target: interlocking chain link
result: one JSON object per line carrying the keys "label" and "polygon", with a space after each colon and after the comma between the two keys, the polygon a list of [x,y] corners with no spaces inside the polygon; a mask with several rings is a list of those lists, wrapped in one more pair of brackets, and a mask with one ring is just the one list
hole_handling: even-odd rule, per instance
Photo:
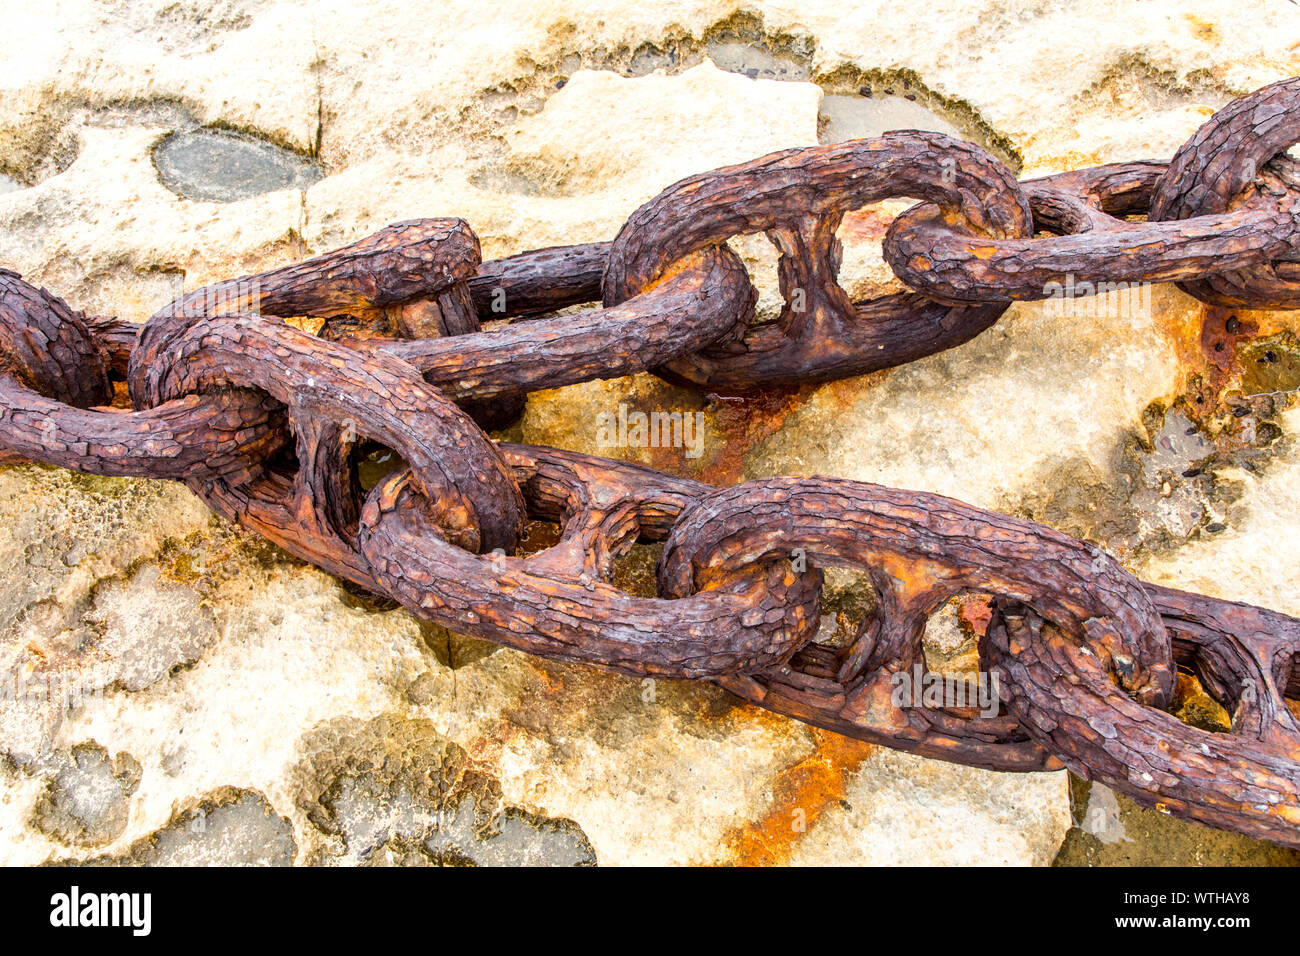
{"label": "interlocking chain link", "polygon": [[[721,392],[835,379],[901,364],[964,343],[994,324],[1012,301],[1043,298],[1068,275],[1088,283],[1172,281],[1208,304],[1300,309],[1300,167],[1283,152],[1300,137],[1300,79],[1289,79],[1238,100],[1210,119],[1171,161],[1115,164],[1023,182],[978,146],[910,130],[842,144],[788,150],[681,181],[636,211],[612,243],[538,250],[483,264],[473,230],[455,218],[399,223],[346,248],[270,272],[204,287],[170,304],[142,326],[79,314],[56,297],[0,270],[0,461],[36,460],[98,474],[179,478],[218,512],[308,561],[447,627],[535,654],[639,675],[713,680],[750,702],[833,731],[942,759],[1005,771],[1069,768],[1173,814],[1300,848],[1300,728],[1287,700],[1299,700],[1300,621],[1272,611],[1141,583],[1097,548],[1047,527],[938,496],[825,477],[761,479],[722,489],[622,461],[489,439],[483,429],[509,420],[533,390],[651,370],[671,380]],[[902,707],[895,698],[900,676],[927,674],[921,639],[927,619],[949,599],[974,593],[991,597],[980,666],[1006,675],[1005,700],[990,714],[966,706]],[[895,195],[924,200],[895,218],[884,240],[885,259],[910,291],[853,303],[839,285],[838,225],[848,210]],[[847,644],[818,643],[823,568],[865,571],[877,603]],[[761,230],[777,245],[784,309],[774,323],[755,322],[756,291],[726,239]],[[1208,733],[1167,713],[1178,666],[1190,668],[1232,715],[1231,733]],[[635,597],[613,585],[614,562],[638,541],[664,541],[656,598]],[[392,448],[406,463],[366,492],[356,466],[366,440]],[[517,551],[527,519],[561,524],[559,542],[534,554]],[[132,409],[113,404],[114,382],[127,382]]]}

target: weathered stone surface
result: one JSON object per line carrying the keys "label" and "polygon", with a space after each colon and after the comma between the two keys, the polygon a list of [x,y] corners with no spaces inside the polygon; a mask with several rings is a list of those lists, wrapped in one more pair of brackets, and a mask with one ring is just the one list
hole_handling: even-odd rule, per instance
{"label": "weathered stone surface", "polygon": [[596,857],[583,832],[571,821],[546,819],[503,804],[499,781],[467,759],[465,750],[438,734],[430,721],[382,716],[365,724],[347,719],[332,721],[308,734],[299,745],[304,756],[295,775],[301,779],[299,805],[323,835],[311,861],[352,865],[591,865]]}
{"label": "weathered stone surface", "polygon": [[[151,0],[119,7],[69,0],[10,4],[1,48],[0,263],[94,311],[142,319],[183,289],[305,257],[409,217],[463,215],[479,232],[486,256],[612,237],[628,213],[678,177],[780,148],[832,140],[896,120],[962,134],[1032,176],[1111,160],[1166,157],[1228,98],[1299,70],[1290,4],[1077,2],[1036,11],[998,0],[952,5],[923,20],[909,6],[708,2],[427,6],[418,15],[385,0],[309,8],[279,0],[204,5]],[[1072,824],[1065,775],[1002,776],[881,751],[747,708],[713,687],[636,681],[491,650],[355,598],[328,577],[220,524],[183,488],[24,467],[0,470],[0,671],[8,690],[0,706],[0,861],[281,863],[1050,862]],[[1134,310],[1015,305],[994,329],[961,348],[894,371],[737,402],[693,394],[644,375],[534,395],[515,437],[635,460],[722,483],[781,473],[823,473],[939,492],[1044,521],[1100,544],[1146,578],[1299,613],[1296,417],[1286,393],[1297,315],[1250,313],[1219,353],[1201,335],[1207,312],[1177,291],[1159,286]],[[235,130],[323,163],[325,178],[225,203],[180,198],[164,186],[150,156],[168,134],[210,127]],[[599,447],[597,414],[628,408],[703,413],[703,450]],[[857,296],[892,287],[878,243],[901,199],[847,218],[842,284]],[[775,256],[763,237],[736,242],[760,289],[760,316],[776,313]],[[957,671],[971,666],[969,640],[945,618],[929,634],[934,661]],[[1208,841],[1196,862],[1249,862],[1262,851],[1239,841]],[[829,607],[847,619],[870,603],[860,581],[837,582]],[[1132,824],[1119,803],[1125,831],[1154,863],[1171,831]]]}
{"label": "weathered stone surface", "polygon": [[844,801],[827,811],[798,844],[789,861],[796,865],[836,865],[850,859],[864,865],[887,865],[906,861],[920,865],[1047,865],[1056,855],[1062,810],[1056,793],[1046,800],[1042,787],[1031,775],[1015,776],[993,788],[988,787],[981,771],[965,768],[937,771],[934,761],[884,750],[848,780]]}
{"label": "weathered stone surface", "polygon": [[122,833],[127,825],[129,799],[139,785],[140,765],[128,754],[119,754],[111,759],[105,750],[92,742],[72,748],[68,761],[51,782],[49,790],[36,807],[33,822],[38,829],[56,839],[73,845],[98,845],[110,842]]}
{"label": "weathered stone surface", "polygon": [[[253,791],[242,791],[226,788],[203,799],[187,811],[177,813],[165,826],[133,843],[122,856],[95,857],[84,862],[91,866],[288,866],[294,862],[296,847],[293,830],[288,820],[275,814],[263,796]],[[67,865],[78,861],[62,860]]]}
{"label": "weathered stone surface", "polygon": [[1101,784],[1072,781],[1076,825],[1068,834],[1053,862],[1058,866],[1209,866],[1227,860],[1236,865],[1300,866],[1300,852],[1249,839],[1239,835],[1182,822],[1153,810],[1142,808]]}
{"label": "weathered stone surface", "polygon": [[1294,438],[1300,430],[1300,409],[1290,407],[1274,417],[1280,433],[1274,440],[1276,458],[1264,467],[1233,467],[1222,476],[1238,484],[1238,493],[1226,511],[1223,530],[1215,534],[1200,536],[1174,551],[1150,556],[1135,569],[1150,580],[1270,607],[1291,614],[1300,613],[1300,569],[1296,552],[1298,539],[1294,529],[1300,528],[1300,455]]}

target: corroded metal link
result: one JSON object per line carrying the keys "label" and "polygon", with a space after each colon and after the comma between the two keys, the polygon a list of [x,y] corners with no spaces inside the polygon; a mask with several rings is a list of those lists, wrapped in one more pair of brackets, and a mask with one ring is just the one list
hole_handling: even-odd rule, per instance
{"label": "corroded metal link", "polygon": [[[1270,264],[1277,260],[1300,261],[1300,177],[1292,180],[1262,165],[1300,137],[1300,82],[1291,79],[1241,99],[1209,120],[1175,157],[1156,183],[1148,222],[1130,222],[1116,217],[1139,211],[1132,202],[1105,204],[1129,174],[1132,197],[1144,191],[1151,170],[1130,164],[1090,171],[1091,185],[1080,173],[1040,180],[1036,226],[1064,234],[1037,238],[986,238],[952,222],[934,204],[921,204],[898,216],[883,241],[885,258],[897,276],[912,288],[945,301],[978,302],[1044,299],[1056,294],[1069,276],[1080,284],[1180,281],[1187,292],[1216,303],[1290,309],[1300,303],[1300,284],[1283,279]],[[1051,204],[1081,185],[1096,191],[1062,207]],[[1226,274],[1224,279],[1201,278],[1209,274]]]}
{"label": "corroded metal link", "polygon": [[1147,583],[1146,588],[1174,640],[1178,663],[1193,670],[1211,695],[1231,709],[1233,733],[1265,741],[1296,741],[1297,723],[1284,698],[1300,698],[1300,685],[1296,681],[1297,652],[1300,648],[1300,621],[1274,611]]}
{"label": "corroded metal link", "polygon": [[1023,181],[1021,185],[1031,205],[1036,230],[1058,235],[1077,234],[1113,228],[1116,219],[1147,214],[1158,182],[1168,165],[1162,162],[1140,161],[1104,165]]}
{"label": "corroded metal link", "polygon": [[210,395],[194,395],[161,404],[156,408],[133,412],[108,408],[76,409],[38,394],[11,377],[0,375],[0,464],[37,461],[97,475],[185,480],[219,478],[239,485],[259,472],[262,462],[283,447],[284,416],[273,402],[257,392],[237,388]]}
{"label": "corroded metal link", "polygon": [[673,597],[688,594],[733,567],[798,551],[812,566],[852,568],[870,574],[879,605],[849,645],[838,650],[818,649],[784,668],[753,672],[726,685],[735,692],[764,706],[869,740],[995,769],[1038,769],[1053,764],[1046,752],[1028,742],[1012,721],[969,718],[920,709],[901,710],[891,703],[895,675],[925,666],[920,641],[926,620],[948,599],[969,591],[1013,596],[1036,605],[1071,634],[1092,636],[1126,691],[1157,707],[1166,704],[1173,684],[1169,637],[1141,586],[1108,557],[1099,561],[1094,548],[1040,525],[992,513],[944,497],[831,478],[780,478],[751,482],[712,493],[683,515],[666,543],[660,566],[660,590]]}
{"label": "corroded metal link", "polygon": [[73,310],[62,300],[23,281],[17,273],[0,269],[0,364],[0,368],[56,401],[78,408],[107,405],[112,401],[113,393],[104,356],[85,325],[84,316]]}
{"label": "corroded metal link", "polygon": [[1179,284],[1186,292],[1212,304],[1258,308],[1300,308],[1300,215],[1295,198],[1300,192],[1300,165],[1281,154],[1300,140],[1300,78],[1291,78],[1271,85],[1231,103],[1212,118],[1175,155],[1158,186],[1150,215],[1156,221],[1187,220],[1290,197],[1292,246],[1273,262],[1253,263],[1242,269],[1214,269],[1210,274]]}
{"label": "corroded metal link", "polygon": [[[891,226],[884,242],[886,260],[898,277],[912,287],[945,300],[983,302],[995,297],[1001,301],[1049,299],[1068,276],[1089,284],[1182,281],[1217,270],[1242,270],[1297,253],[1297,222],[1300,215],[1300,192],[1276,186],[1279,181],[1265,172],[1260,177],[1273,186],[1251,203],[1229,212],[1170,222],[1134,222],[1083,213],[1057,221],[1066,226],[1086,224],[1089,230],[1052,237],[989,241],[955,230],[937,207],[922,205],[903,212]],[[1269,300],[1267,307],[1284,308],[1286,304]]]}
{"label": "corroded metal link", "polygon": [[[870,572],[881,603],[850,646],[838,650],[813,645],[786,664],[718,681],[736,694],[768,708],[846,734],[932,756],[995,769],[1051,769],[1064,763],[1086,779],[1099,779],[1161,811],[1300,847],[1300,729],[1285,702],[1300,647],[1300,621],[1272,611],[1139,583],[1095,549],[1052,530],[935,496],[821,478],[764,480],[713,493],[688,510],[671,534],[659,568],[664,592],[680,596],[731,566],[796,548],[821,565],[859,568]],[[919,642],[925,620],[945,599],[970,590],[995,595],[995,612],[980,645],[982,667],[1004,673],[1008,713],[981,719],[951,711],[900,709],[890,703],[892,675],[925,665]],[[1169,640],[1179,662],[1194,669],[1214,694],[1234,708],[1232,735],[1190,728],[1159,708],[1168,688],[1168,655],[1150,669],[1132,665]],[[1117,637],[1144,632],[1148,640],[1127,647]]]}
{"label": "corroded metal link", "polygon": [[737,336],[753,317],[754,292],[742,263],[728,248],[716,248],[689,255],[678,264],[680,268],[656,286],[622,304],[584,313],[529,321],[524,324],[450,338],[433,338],[380,342],[384,350],[411,363],[455,401],[519,395],[535,390],[636,373]]}
{"label": "corroded metal link", "polygon": [[487,319],[541,315],[570,305],[600,301],[603,274],[611,242],[598,243],[538,249],[483,263],[468,283],[473,301],[481,318]]}
{"label": "corroded metal link", "polygon": [[[478,242],[472,231],[461,220],[423,220],[395,225],[341,250],[281,269],[200,289],[165,307],[148,322],[130,359],[129,382],[134,403],[144,408],[197,392],[251,387],[267,394],[285,408],[296,439],[296,472],[289,477],[266,467],[256,480],[247,483],[211,482],[191,486],[222,516],[252,524],[291,551],[347,577],[367,576],[368,568],[353,547],[361,494],[352,457],[360,437],[390,446],[409,461],[429,519],[460,545],[473,549],[513,548],[523,524],[522,500],[499,453],[468,416],[422,380],[415,368],[395,357],[377,353],[360,362],[355,351],[279,323],[239,313],[250,308],[281,317],[309,314],[327,317],[396,309],[408,321],[414,305],[433,303],[451,328],[463,321],[446,317],[470,299],[463,285],[478,263]],[[465,295],[448,295],[458,285]]]}
{"label": "corroded metal link", "polygon": [[382,317],[401,327],[423,330],[435,325],[453,330],[463,325],[469,296],[466,284],[476,271],[480,258],[478,239],[464,220],[445,218],[416,220],[393,224],[359,241],[324,255],[256,275],[214,283],[183,296],[159,312],[154,323],[166,316],[178,318],[244,314],[284,317],[308,316],[322,318],[345,316],[362,320]]}
{"label": "corroded metal link", "polygon": [[[984,645],[991,660],[1006,672],[1011,692],[1007,706],[1025,728],[1083,778],[1099,780],[1147,805],[1167,813],[1300,848],[1300,770],[1295,757],[1300,745],[1300,734],[1270,680],[1258,693],[1270,695],[1276,720],[1264,735],[1235,726],[1232,734],[1213,733],[1186,725],[1171,715],[1136,703],[1116,687],[1089,637],[1066,636],[1032,609],[1016,602],[996,602]],[[1270,634],[1267,644],[1290,657],[1297,651],[1295,620],[1287,632]],[[1253,664],[1259,648],[1248,649]]]}
{"label": "corroded metal link", "polygon": [[564,516],[564,535],[556,545],[529,557],[472,554],[447,542],[410,501],[410,471],[395,474],[372,491],[362,511],[359,547],[373,569],[380,588],[419,615],[462,632],[553,659],[594,664],[628,674],[675,678],[708,678],[782,662],[810,640],[817,627],[821,572],[797,572],[780,556],[763,558],[715,580],[711,589],[677,600],[632,597],[612,585],[613,561],[642,535],[653,536],[705,487],[638,466],[549,449],[502,445],[526,494],[542,514]]}
{"label": "corroded metal link", "polygon": [[[570,306],[600,300],[601,280],[611,242],[601,242],[582,245],[544,248],[482,263],[467,280],[470,296],[480,321],[516,318],[530,318]],[[128,362],[142,326],[112,317],[84,316],[85,324],[105,354],[112,370],[125,377]],[[314,316],[323,315],[320,310],[313,308],[309,313]],[[376,311],[362,302],[363,312]],[[206,291],[199,301],[208,297]]]}
{"label": "corroded metal link", "polygon": [[[220,317],[193,323],[179,337],[167,337],[166,351],[153,352],[147,331],[137,355],[146,371],[138,380],[142,400],[150,405],[198,392],[248,386],[265,392],[285,406],[297,440],[297,471],[290,508],[297,520],[296,532],[306,537],[332,539],[331,547],[347,545],[355,532],[358,485],[349,457],[358,438],[368,438],[392,448],[413,466],[414,485],[424,496],[429,518],[461,545],[472,549],[513,548],[522,527],[522,501],[498,450],[463,412],[427,384],[409,364],[380,354],[359,365],[348,348],[327,342],[288,326],[271,324],[254,317]],[[255,497],[264,483],[256,483],[244,492]]]}
{"label": "corroded metal link", "polygon": [[283,444],[283,417],[267,397],[241,389],[210,396],[192,396],[141,412],[107,408],[113,396],[109,375],[111,365],[81,314],[56,297],[21,280],[15,273],[0,270],[0,463],[34,460],[100,475],[182,479],[204,477],[242,481]]}
{"label": "corroded metal link", "polygon": [[765,478],[717,491],[685,513],[666,543],[660,569],[660,587],[671,596],[690,593],[726,570],[799,549],[820,566],[883,570],[888,579],[881,632],[871,647],[860,644],[846,652],[840,677],[848,680],[885,665],[914,664],[920,652],[920,625],[947,599],[972,590],[1029,603],[1069,634],[1087,634],[1106,654],[1124,690],[1158,707],[1167,704],[1173,687],[1170,640],[1149,597],[1118,563],[1084,543],[1042,525],[983,510],[945,496],[900,490],[841,478]]}
{"label": "corroded metal link", "polygon": [[841,252],[835,233],[845,211],[883,199],[904,195],[933,200],[968,228],[996,237],[1028,236],[1031,231],[1030,209],[1012,173],[980,148],[939,134],[908,131],[840,144],[787,150],[681,181],[635,211],[614,241],[604,279],[605,305],[622,303],[657,281],[679,258],[742,233],[766,232],[780,252],[779,279],[786,305],[775,323],[751,326],[740,339],[664,365],[661,375],[712,389],[746,389],[757,385],[825,381],[889,367],[960,344],[990,327],[1005,309],[999,305],[941,305],[917,295],[894,294],[854,304],[837,283]]}

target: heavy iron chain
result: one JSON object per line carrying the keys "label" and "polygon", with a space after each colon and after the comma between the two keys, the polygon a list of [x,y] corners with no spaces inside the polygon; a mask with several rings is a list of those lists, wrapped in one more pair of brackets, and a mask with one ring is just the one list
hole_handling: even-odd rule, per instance
{"label": "heavy iron chain", "polygon": [[[1012,301],[1047,298],[1053,282],[1173,282],[1205,303],[1266,309],[1300,309],[1300,167],[1284,151],[1300,137],[1300,77],[1271,85],[1222,109],[1168,162],[1119,163],[1022,182],[981,148],[939,134],[907,131],[835,145],[792,149],[683,180],[637,210],[612,243],[544,249],[484,264],[472,229],[455,218],[404,222],[322,257],[198,290],[170,304],[142,326],[85,316],[11,272],[0,272],[0,461],[35,460],[91,473],[181,479],[220,516],[260,533],[293,554],[451,629],[553,659],[593,664],[631,675],[712,680],[747,701],[839,733],[945,760],[1011,772],[1066,768],[1175,815],[1300,848],[1300,727],[1286,699],[1300,700],[1300,620],[1264,609],[1142,583],[1095,547],[1041,525],[928,494],[827,477],[761,479],[722,489],[622,461],[489,439],[483,429],[511,420],[529,391],[650,370],[675,382],[723,392],[836,379],[905,363],[966,342],[994,324]],[[1007,675],[999,714],[897,706],[891,696],[896,675],[925,667],[921,636],[927,618],[952,597],[975,591],[993,598],[980,667]],[[883,242],[886,261],[911,291],[855,302],[838,286],[838,228],[844,211],[896,195],[925,200],[895,218]],[[846,647],[817,643],[823,567],[865,571],[877,603]],[[727,238],[762,230],[777,245],[785,308],[774,323],[754,323],[755,290]],[[1168,714],[1177,666],[1189,667],[1231,712],[1231,733],[1209,733]],[[638,541],[664,541],[656,598],[635,597],[613,586],[613,563]],[[392,448],[407,464],[365,493],[357,476],[358,451],[367,440]],[[527,518],[561,524],[559,543],[535,554],[513,555]],[[114,383],[126,381],[133,410],[113,405]],[[515,320],[484,331],[479,315]],[[284,319],[322,321],[315,335]],[[603,298],[596,311],[557,311]]]}

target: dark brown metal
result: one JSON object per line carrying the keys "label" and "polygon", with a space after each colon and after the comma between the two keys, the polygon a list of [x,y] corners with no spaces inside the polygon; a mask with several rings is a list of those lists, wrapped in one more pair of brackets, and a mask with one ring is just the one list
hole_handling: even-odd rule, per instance
{"label": "dark brown metal", "polygon": [[[980,148],[919,131],[780,153],[682,181],[636,211],[614,242],[539,250],[483,264],[474,232],[460,219],[407,221],[318,258],[188,293],[141,326],[80,314],[52,295],[0,270],[0,462],[33,459],[97,473],[182,479],[215,510],[333,573],[450,628],[536,654],[640,675],[713,680],[746,700],[836,732],[930,756],[1000,770],[1072,769],[1177,815],[1300,847],[1300,731],[1287,701],[1300,700],[1300,621],[1268,610],[1143,584],[1096,548],[1046,527],[936,496],[832,478],[771,478],[721,490],[635,465],[565,451],[491,441],[480,429],[509,419],[530,391],[645,370],[719,391],[826,380],[907,362],[966,341],[996,321],[1011,300],[1046,297],[1051,283],[1176,280],[1207,301],[1281,308],[1300,305],[1300,173],[1279,151],[1296,139],[1300,80],[1285,80],[1215,115],[1170,163],[1120,163],[1022,183]],[[1005,675],[998,707],[902,706],[893,697],[900,676],[927,677],[921,640],[925,622],[946,600],[976,592],[993,601],[980,646],[981,667]],[[896,194],[927,200],[898,217],[885,239],[886,258],[914,292],[853,304],[839,287],[836,228],[847,209]],[[822,567],[855,568],[869,575],[877,605],[848,643],[818,642]],[[777,323],[753,325],[754,290],[727,237],[762,230],[778,245],[785,309]],[[1166,714],[1176,665],[1190,669],[1232,713],[1232,733],[1210,735]],[[657,597],[632,597],[614,586],[614,562],[637,541],[665,541]],[[366,443],[389,446],[404,463],[367,492],[356,461]],[[513,555],[527,518],[562,525],[558,543],[534,554]],[[115,381],[126,380],[134,410],[113,406]],[[551,314],[599,298],[604,305],[581,313]],[[316,336],[284,320],[311,319]]]}
{"label": "dark brown metal", "polygon": [[750,482],[713,493],[684,514],[666,543],[660,567],[660,590],[675,597],[688,594],[734,568],[798,552],[813,566],[849,568],[869,573],[877,595],[877,610],[847,646],[838,649],[812,648],[789,667],[753,672],[727,686],[756,702],[862,738],[996,769],[1024,769],[1024,760],[1043,765],[1046,754],[1024,743],[1013,721],[961,720],[934,710],[901,710],[891,704],[894,675],[925,667],[920,641],[926,620],[951,597],[970,592],[1012,597],[1036,608],[1072,636],[1088,635],[1128,693],[1154,707],[1166,705],[1172,688],[1172,661],[1168,635],[1140,584],[1094,548],[1044,526],[981,510],[949,498],[830,478],[780,478]]}
{"label": "dark brown metal", "polygon": [[1030,209],[1011,172],[980,148],[936,133],[908,131],[840,144],[788,150],[683,180],[634,212],[613,243],[605,276],[604,295],[607,306],[626,300],[659,279],[680,258],[742,233],[765,232],[780,251],[779,278],[786,304],[776,322],[749,327],[739,339],[663,365],[662,375],[711,390],[736,391],[763,385],[827,381],[901,364],[963,343],[991,326],[1006,308],[1002,305],[945,305],[915,294],[892,294],[854,304],[836,281],[841,257],[836,231],[845,211],[889,197],[908,196],[930,199],[968,228],[997,237],[1028,236],[1031,231]]}
{"label": "dark brown metal", "polygon": [[[1050,298],[1065,282],[1099,284],[1175,281],[1187,292],[1214,304],[1278,309],[1300,307],[1300,251],[1296,225],[1300,218],[1300,181],[1293,164],[1280,158],[1276,169],[1264,167],[1300,137],[1300,79],[1280,82],[1231,104],[1205,124],[1153,183],[1154,164],[1124,164],[1049,178],[1025,185],[1035,206],[1036,228],[1061,233],[1050,237],[985,237],[952,220],[941,207],[925,203],[906,211],[892,223],[884,242],[885,258],[897,276],[914,289],[946,301],[988,302]],[[1131,222],[1117,217],[1143,211],[1136,201],[1149,191],[1154,194],[1148,221]]]}
{"label": "dark brown metal", "polygon": [[0,464],[32,459],[101,475],[171,478],[216,477],[246,478],[283,444],[279,409],[262,394],[232,388],[215,395],[191,396],[140,412],[109,408],[113,393],[109,377],[111,361],[81,314],[47,292],[24,283],[15,273],[0,270],[0,449]]}
{"label": "dark brown metal", "polygon": [[1212,304],[1235,307],[1300,309],[1300,247],[1295,228],[1300,190],[1300,164],[1283,153],[1300,140],[1300,78],[1290,78],[1273,84],[1240,99],[1218,112],[1176,153],[1159,184],[1150,215],[1156,221],[1183,220],[1281,204],[1292,211],[1289,249],[1284,248],[1274,261],[1255,264],[1237,270],[1207,269],[1205,275],[1179,284],[1184,291]]}
{"label": "dark brown metal", "polygon": [[556,546],[523,558],[500,555],[474,555],[443,540],[411,505],[408,473],[397,474],[372,493],[363,510],[360,546],[384,591],[424,617],[461,631],[546,657],[599,665],[628,674],[680,678],[714,677],[783,661],[810,639],[817,626],[821,572],[795,572],[788,561],[765,561],[741,568],[709,590],[678,601],[627,596],[612,584],[613,561],[641,536],[652,537],[703,487],[635,465],[529,446],[502,446],[538,515],[563,511],[565,533]]}
{"label": "dark brown metal", "polygon": [[[1189,726],[1161,710],[1141,705],[1117,688],[1091,640],[1066,637],[1033,610],[1015,602],[998,603],[985,642],[990,659],[1004,670],[1015,691],[1007,705],[1022,727],[1084,779],[1099,779],[1145,804],[1171,814],[1292,846],[1300,846],[1300,769],[1296,761],[1300,734],[1272,679],[1259,683],[1256,693],[1267,696],[1272,721],[1234,721],[1233,734],[1214,733]],[[1252,663],[1256,677],[1267,673],[1285,656],[1288,671],[1300,623],[1284,617],[1269,634],[1233,629],[1219,632]],[[1234,625],[1246,628],[1260,619],[1261,609],[1241,607]]]}
{"label": "dark brown metal", "polygon": [[529,251],[483,264],[468,282],[475,307],[483,320],[540,315],[572,305],[600,301],[603,274],[611,243],[602,242],[582,245],[553,247]]}
{"label": "dark brown metal", "polygon": [[376,342],[387,352],[411,363],[455,401],[513,396],[599,378],[612,378],[643,371],[736,336],[753,317],[754,292],[742,263],[728,248],[714,248],[687,257],[660,284],[619,305],[573,315],[534,319],[516,326],[457,337]]}

